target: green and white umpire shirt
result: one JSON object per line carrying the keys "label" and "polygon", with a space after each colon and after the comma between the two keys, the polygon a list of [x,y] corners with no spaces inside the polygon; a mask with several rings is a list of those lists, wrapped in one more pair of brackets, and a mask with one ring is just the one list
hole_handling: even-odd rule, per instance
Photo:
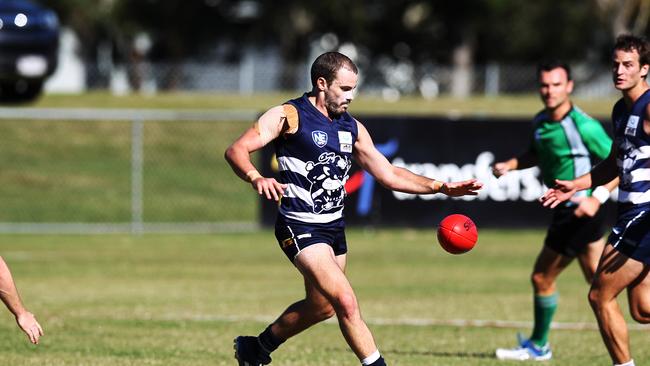
{"label": "green and white umpire shirt", "polygon": [[[577,107],[573,105],[571,109],[560,121],[553,121],[545,110],[537,114],[533,121],[534,126],[531,147],[532,151],[537,157],[544,184],[548,187],[553,187],[556,179],[571,180],[589,172],[595,164],[605,159],[609,154],[612,145],[612,141],[600,122],[588,115]],[[578,191],[575,196],[591,195],[591,190]]]}

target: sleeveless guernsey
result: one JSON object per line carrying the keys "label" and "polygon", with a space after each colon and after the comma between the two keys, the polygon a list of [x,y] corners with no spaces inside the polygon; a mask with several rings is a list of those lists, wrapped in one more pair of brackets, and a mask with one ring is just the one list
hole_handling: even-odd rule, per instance
{"label": "sleeveless guernsey", "polygon": [[358,134],[357,123],[347,111],[333,121],[323,115],[308,99],[308,93],[301,97],[286,102],[297,109],[299,124],[296,132],[274,140],[281,182],[288,185],[280,204],[279,213],[285,220],[311,224],[325,224],[335,222],[343,217],[344,199],[346,195],[344,186],[349,176],[352,158],[352,150]]}
{"label": "sleeveless guernsey", "polygon": [[647,106],[650,101],[650,89],[637,99],[633,105],[631,110],[627,110],[623,99],[619,100],[613,108],[612,117],[615,129],[615,146],[617,150],[617,162],[620,180],[618,201],[620,205],[619,211],[624,212],[631,210],[640,211],[650,206],[650,138],[643,128],[643,121],[647,118],[646,113]]}

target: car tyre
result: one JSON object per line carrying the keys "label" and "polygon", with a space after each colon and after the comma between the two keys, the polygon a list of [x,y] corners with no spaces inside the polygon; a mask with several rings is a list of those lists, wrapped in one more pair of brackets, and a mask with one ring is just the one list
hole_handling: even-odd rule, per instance
{"label": "car tyre", "polygon": [[43,87],[43,80],[27,80],[21,79],[14,81],[6,81],[0,83],[0,101],[7,103],[26,103],[34,100],[41,94]]}

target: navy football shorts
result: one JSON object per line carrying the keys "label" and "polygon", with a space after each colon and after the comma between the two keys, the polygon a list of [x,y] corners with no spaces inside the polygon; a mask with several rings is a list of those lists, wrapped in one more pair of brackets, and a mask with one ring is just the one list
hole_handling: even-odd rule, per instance
{"label": "navy football shorts", "polygon": [[578,254],[585,251],[589,244],[602,238],[606,232],[605,220],[606,218],[606,213],[604,209],[600,208],[594,217],[587,217],[585,216],[578,218],[574,213],[576,206],[561,206],[553,209],[553,217],[545,239],[544,245],[565,256],[573,258]]}
{"label": "navy football shorts", "polygon": [[644,263],[650,265],[650,207],[643,210],[632,210],[620,213],[608,239],[608,243],[611,243],[615,249],[629,257]]}
{"label": "navy football shorts", "polygon": [[331,246],[336,256],[347,253],[347,246],[344,228],[344,221],[341,219],[325,224],[310,224],[287,220],[279,214],[275,226],[275,235],[279,245],[289,260],[293,262],[296,256],[305,248],[311,245],[321,243],[327,244]]}

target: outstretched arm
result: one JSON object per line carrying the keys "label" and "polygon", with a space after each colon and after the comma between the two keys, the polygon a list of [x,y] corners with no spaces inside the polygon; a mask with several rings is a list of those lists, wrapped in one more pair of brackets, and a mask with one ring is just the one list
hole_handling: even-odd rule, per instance
{"label": "outstretched arm", "polygon": [[367,171],[376,178],[378,182],[388,189],[407,193],[422,194],[443,193],[449,196],[476,195],[482,184],[473,179],[460,182],[443,182],[432,179],[413,173],[406,169],[394,166],[376,149],[368,132],[362,124],[357,121],[358,131],[358,135],[354,147],[355,158],[362,168]]}
{"label": "outstretched arm", "polygon": [[273,199],[278,201],[286,188],[286,186],[278,182],[273,178],[266,178],[262,176],[253,164],[250,157],[251,153],[258,150],[277,137],[286,130],[286,116],[282,106],[277,106],[264,113],[254,126],[246,130],[225,152],[225,158],[228,162],[235,173],[242,179],[250,183],[255,190],[261,195],[265,195],[268,200]]}
{"label": "outstretched arm", "polygon": [[586,216],[593,217],[599,210],[601,205],[605,203],[609,198],[612,190],[614,190],[618,185],[619,181],[618,177],[608,183],[595,188],[590,197],[581,197],[576,200],[573,197],[571,200],[578,203],[578,207],[574,211],[575,216],[580,217]]}
{"label": "outstretched arm", "polygon": [[519,155],[508,160],[494,163],[492,167],[492,171],[494,176],[498,178],[503,175],[512,170],[519,170],[529,168],[535,166],[537,163],[537,156],[530,150],[528,150],[520,155]]}
{"label": "outstretched arm", "polygon": [[25,309],[23,305],[17,290],[10,271],[2,257],[0,257],[0,298],[15,317],[17,323],[21,330],[25,332],[31,342],[38,345],[39,338],[43,335],[43,331],[40,325],[36,320],[34,315]]}

